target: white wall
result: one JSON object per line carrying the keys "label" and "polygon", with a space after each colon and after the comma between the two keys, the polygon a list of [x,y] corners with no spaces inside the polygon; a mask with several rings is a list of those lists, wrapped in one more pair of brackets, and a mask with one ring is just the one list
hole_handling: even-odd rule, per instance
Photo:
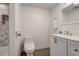
{"label": "white wall", "polygon": [[36,49],[47,48],[49,47],[49,38],[48,40],[49,36],[48,38],[49,32],[49,18],[50,20],[49,11],[47,10],[38,8],[34,8],[25,6],[21,6],[21,30],[23,35],[26,36],[31,35],[32,36],[35,43]]}

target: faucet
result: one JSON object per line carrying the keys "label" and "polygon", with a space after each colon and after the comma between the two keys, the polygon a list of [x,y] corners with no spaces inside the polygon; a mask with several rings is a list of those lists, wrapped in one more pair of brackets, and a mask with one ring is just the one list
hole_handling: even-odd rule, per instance
{"label": "faucet", "polygon": [[66,30],[64,34],[68,36],[68,35],[72,36],[72,32],[71,34],[67,29],[67,32]]}
{"label": "faucet", "polygon": [[69,30],[68,32],[67,30],[62,33],[65,35],[69,35]]}
{"label": "faucet", "polygon": [[69,35],[69,31],[65,31],[65,34],[68,35]]}

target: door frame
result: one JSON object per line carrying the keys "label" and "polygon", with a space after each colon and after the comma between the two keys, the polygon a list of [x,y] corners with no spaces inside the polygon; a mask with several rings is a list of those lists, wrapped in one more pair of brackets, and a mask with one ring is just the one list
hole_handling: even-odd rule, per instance
{"label": "door frame", "polygon": [[15,33],[16,35],[15,28],[15,3],[9,3],[9,41],[8,54],[10,56],[15,56],[15,40],[16,38]]}

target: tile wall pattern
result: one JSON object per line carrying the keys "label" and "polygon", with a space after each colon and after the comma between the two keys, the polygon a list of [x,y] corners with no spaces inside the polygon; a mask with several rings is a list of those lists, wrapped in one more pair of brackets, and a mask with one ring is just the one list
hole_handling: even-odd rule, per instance
{"label": "tile wall pattern", "polygon": [[[8,33],[9,29],[9,26],[8,23],[9,25],[8,21],[4,24],[2,24],[2,15],[8,15],[8,5],[4,4],[0,4],[0,42],[0,46],[7,46],[8,44],[9,32]],[[6,6],[3,8],[1,6],[2,5]]]}

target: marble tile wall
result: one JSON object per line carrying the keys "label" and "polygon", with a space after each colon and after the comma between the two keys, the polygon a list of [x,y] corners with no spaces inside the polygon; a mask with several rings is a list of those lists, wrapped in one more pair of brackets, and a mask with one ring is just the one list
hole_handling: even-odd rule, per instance
{"label": "marble tile wall", "polygon": [[[0,4],[0,42],[0,46],[7,46],[8,44],[8,40],[9,34],[8,30],[9,32],[9,25],[8,21],[4,24],[2,24],[2,15],[8,15],[8,5],[6,4]],[[1,6],[2,5],[6,6],[4,8],[2,7]]]}

